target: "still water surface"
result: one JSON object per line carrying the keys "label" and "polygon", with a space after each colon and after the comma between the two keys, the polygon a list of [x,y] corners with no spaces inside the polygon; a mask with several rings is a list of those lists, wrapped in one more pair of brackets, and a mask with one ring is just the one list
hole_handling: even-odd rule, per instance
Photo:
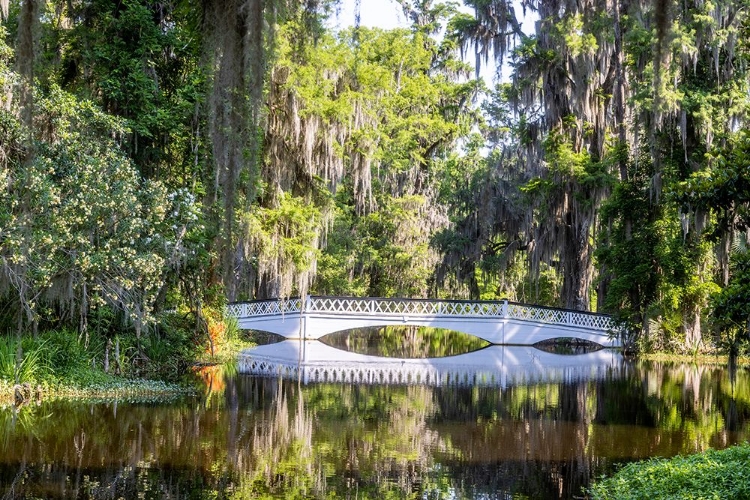
{"label": "still water surface", "polygon": [[750,371],[741,368],[733,377],[720,365],[684,365],[625,361],[618,357],[603,376],[566,381],[515,383],[500,387],[311,383],[277,378],[242,375],[224,367],[209,367],[198,373],[202,395],[167,401],[48,402],[15,410],[0,410],[0,498],[418,498],[422,499],[577,498],[594,477],[614,471],[619,464],[636,459],[690,453],[712,447],[722,448],[750,438]]}

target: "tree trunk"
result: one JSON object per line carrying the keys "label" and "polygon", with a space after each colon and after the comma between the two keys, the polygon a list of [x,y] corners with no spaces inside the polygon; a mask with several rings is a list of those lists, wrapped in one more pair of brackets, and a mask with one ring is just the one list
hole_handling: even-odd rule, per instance
{"label": "tree trunk", "polygon": [[[625,77],[623,69],[622,27],[621,26],[621,5],[619,0],[615,0],[613,11],[614,33],[614,58],[615,68],[614,109],[615,125],[617,129],[619,145],[620,149],[626,147],[627,143],[625,116],[624,96],[625,90]],[[624,151],[620,151],[618,155],[618,164],[621,182],[628,179],[627,167],[627,157]]]}
{"label": "tree trunk", "polygon": [[566,227],[567,236],[564,243],[567,247],[562,251],[563,257],[563,286],[562,297],[566,308],[585,311],[590,310],[590,292],[593,274],[592,257],[592,250],[589,240],[589,232],[592,218],[579,214],[578,221],[574,221]]}
{"label": "tree trunk", "polygon": [[697,306],[690,306],[683,314],[683,325],[685,333],[685,339],[686,347],[689,352],[695,352],[698,348],[702,339],[701,334],[701,321],[700,308]]}
{"label": "tree trunk", "polygon": [[21,5],[21,10],[18,21],[17,63],[19,75],[19,94],[21,113],[21,119],[25,126],[32,130],[33,108],[33,91],[36,33],[38,22],[38,0],[26,0]]}

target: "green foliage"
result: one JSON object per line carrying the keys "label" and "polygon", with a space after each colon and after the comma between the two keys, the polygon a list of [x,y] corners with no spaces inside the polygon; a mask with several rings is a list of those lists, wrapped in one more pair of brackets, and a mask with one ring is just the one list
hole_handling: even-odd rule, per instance
{"label": "green foliage", "polygon": [[706,158],[706,168],[693,172],[684,180],[675,186],[673,196],[684,207],[685,212],[701,211],[715,216],[715,222],[707,228],[707,236],[710,241],[716,241],[727,235],[750,227],[750,169],[748,160],[750,156],[750,137],[743,131],[724,147],[716,150]]}
{"label": "green foliage", "polygon": [[[12,337],[4,337],[0,343],[0,379],[17,383],[55,384],[62,381],[71,386],[83,385],[101,381],[106,376],[101,371],[101,360],[103,356],[103,343],[95,336],[89,346],[85,346],[82,338],[73,330],[48,331],[43,338],[36,339],[31,336],[23,336],[20,340]],[[99,368],[95,367],[98,358]],[[21,353],[20,363],[17,357]]]}
{"label": "green foliage", "polygon": [[[290,72],[287,87],[301,99],[300,115],[309,119],[318,115],[330,132],[343,135],[342,153],[347,170],[335,194],[336,209],[333,213],[333,223],[325,238],[326,246],[317,263],[316,279],[313,286],[317,293],[424,296],[428,293],[430,277],[437,259],[430,242],[430,232],[446,222],[440,219],[448,199],[433,196],[434,186],[441,185],[441,194],[450,195],[441,182],[450,175],[442,158],[459,137],[468,134],[473,120],[470,103],[477,88],[475,82],[457,83],[454,75],[466,70],[466,66],[431,38],[431,25],[422,25],[414,31],[358,28],[354,44],[352,32],[343,32],[336,38],[324,37],[316,47],[308,47],[305,65],[292,60],[282,45],[279,64]],[[438,22],[448,11],[438,9],[429,15]]]}
{"label": "green foliage", "polygon": [[21,299],[21,309],[29,323],[37,324],[42,306],[64,313],[86,316],[90,306],[107,304],[122,312],[139,330],[153,321],[152,312],[153,302],[163,283],[171,260],[178,258],[186,232],[198,223],[193,196],[180,191],[169,193],[159,181],[142,181],[130,161],[120,152],[115,139],[125,131],[121,121],[102,112],[89,101],[82,101],[54,87],[39,103],[41,119],[47,132],[35,142],[36,155],[31,163],[16,163],[6,188],[0,195],[0,216],[6,222],[0,243],[0,251],[6,258],[2,270],[12,286],[13,294]]}
{"label": "green foliage", "polygon": [[594,28],[593,24],[584,25],[583,14],[575,14],[564,19],[556,27],[558,31],[557,35],[562,37],[565,41],[567,48],[573,56],[577,56],[581,54],[594,54],[598,47],[596,36],[590,32],[585,32],[585,29],[590,29]]}
{"label": "green foliage", "polygon": [[[422,297],[427,294],[428,280],[432,269],[428,235],[423,232],[422,223],[425,200],[417,195],[400,198],[389,198],[378,211],[355,219],[350,227],[343,226],[340,230],[329,235],[330,249],[325,252],[325,258],[320,264],[331,264],[333,268],[322,268],[320,277],[324,278],[314,289],[328,293],[365,293],[371,296],[389,296]],[[342,273],[354,273],[354,279],[341,277]]]}
{"label": "green foliage", "polygon": [[602,236],[596,255],[600,266],[606,269],[612,276],[604,303],[605,309],[612,312],[626,327],[633,339],[624,339],[634,343],[648,318],[658,314],[653,308],[658,299],[661,274],[658,269],[659,263],[668,253],[663,244],[662,237],[666,228],[660,207],[651,204],[647,187],[642,177],[632,181],[619,183],[602,209],[604,219],[610,221],[611,229],[607,234]]}
{"label": "green foliage", "polygon": [[601,479],[589,489],[589,493],[592,499],[614,499],[618,500],[664,498],[698,499],[717,498],[745,498],[750,496],[750,446],[747,443],[723,450],[712,450],[689,456],[680,456],[670,459],[655,459],[626,465],[610,478]]}
{"label": "green foliage", "polygon": [[47,357],[52,368],[52,374],[56,379],[72,381],[85,378],[97,361],[101,362],[104,350],[103,338],[96,336],[92,336],[89,341],[89,346],[85,345],[84,340],[75,331],[63,329],[47,332],[44,337],[44,342],[48,351]]}
{"label": "green foliage", "polygon": [[[309,270],[316,260],[319,251],[317,249],[318,229],[322,223],[323,216],[320,207],[307,202],[301,198],[282,193],[277,207],[258,207],[244,215],[244,223],[247,227],[250,243],[256,252],[257,266],[260,273],[269,273],[276,276],[281,280],[285,277],[298,276]],[[290,295],[294,293],[301,293],[299,284],[284,282],[277,289],[277,295]]]}
{"label": "green foliage", "polygon": [[713,309],[713,322],[718,332],[720,344],[725,344],[731,354],[737,355],[742,347],[750,344],[750,252],[745,249],[734,253],[732,257],[732,272],[729,284],[711,298],[711,305]]}
{"label": "green foliage", "polygon": [[[225,293],[234,299],[300,293],[312,286],[319,294],[514,297],[535,301],[590,307],[593,237],[597,236],[601,302],[636,332],[657,331],[652,347],[695,343],[688,333],[704,311],[707,296],[729,279],[725,253],[713,260],[711,244],[727,242],[750,226],[749,145],[744,125],[748,114],[747,15],[741,4],[680,4],[671,13],[668,38],[656,41],[650,8],[633,5],[614,28],[614,12],[584,3],[553,9],[542,1],[524,6],[542,14],[539,33],[511,38],[517,19],[490,0],[463,2],[475,10],[468,15],[449,2],[402,2],[414,24],[410,29],[382,30],[363,27],[333,32],[321,22],[335,3],[312,2],[305,8],[267,1],[255,21],[249,13],[215,20],[224,2],[91,1],[45,3],[35,26],[33,109],[19,110],[18,57],[11,41],[19,39],[19,1],[12,2],[0,29],[0,303],[2,328],[79,329],[90,360],[100,355],[97,336],[154,334],[153,338],[128,341],[130,359],[170,361],[164,342],[192,345],[206,340],[199,314],[221,304]],[[485,89],[459,54],[472,46],[480,59],[492,45],[499,57],[510,56],[515,80],[498,85],[480,109],[474,101]],[[716,296],[717,328],[730,338],[742,313],[742,271],[735,265],[727,292]],[[159,323],[159,311],[172,308],[186,312],[189,324],[170,340]],[[266,26],[223,46],[217,25],[246,31],[256,21]],[[33,114],[33,130],[24,129],[18,116]],[[78,359],[73,345],[64,345],[65,356]]]}
{"label": "green foliage", "polygon": [[54,351],[54,346],[46,346],[45,342],[37,343],[33,342],[29,339],[25,341],[20,341],[16,338],[7,338],[0,338],[0,380],[17,384],[38,382],[45,379],[51,371],[51,367],[48,357],[49,353]]}
{"label": "green foliage", "polygon": [[652,188],[652,165],[645,159],[640,159],[640,167],[630,165],[630,179],[618,183],[602,208],[602,218],[608,222],[608,230],[600,235],[596,253],[599,267],[606,272],[602,278],[607,280],[607,292],[603,307],[617,317],[629,332],[626,340],[635,347],[648,351],[661,350],[682,352],[698,348],[696,339],[690,336],[691,321],[698,315],[704,314],[708,297],[718,289],[712,279],[713,270],[709,243],[694,234],[687,235],[680,221],[677,205],[674,198],[658,201],[654,198]]}
{"label": "green foliage", "polygon": [[[165,380],[179,380],[185,373],[189,364],[198,357],[196,341],[191,331],[171,324],[169,329],[165,322],[150,335],[142,337],[140,341],[129,335],[118,336],[109,340],[105,337],[92,332],[87,340],[76,331],[69,329],[46,331],[43,337],[24,336],[19,340],[15,337],[3,337],[0,342],[0,380],[11,383],[22,383],[27,382],[52,386],[63,384],[68,388],[113,384],[125,377],[144,377]],[[105,356],[109,357],[109,372],[105,372]],[[119,358],[116,357],[116,343],[119,350]]]}
{"label": "green foliage", "polygon": [[140,171],[150,176],[157,172],[178,178],[169,180],[182,181],[179,167],[190,161],[190,148],[199,144],[190,144],[189,132],[198,101],[204,99],[205,76],[198,62],[201,39],[192,18],[195,14],[192,7],[185,3],[165,6],[142,0],[130,0],[114,4],[105,0],[98,0],[84,4],[69,3],[59,6],[56,15],[44,20],[43,26],[50,45],[59,47],[59,54],[49,58],[48,63],[56,65],[43,72],[46,85],[58,84],[80,95],[93,99],[108,113],[127,119],[128,131],[123,146]]}
{"label": "green foliage", "polygon": [[354,222],[359,220],[353,215],[351,208],[342,203],[337,203],[333,226],[330,230],[327,239],[327,244],[318,261],[318,269],[314,286],[315,292],[322,295],[355,296],[364,296],[368,295],[369,278],[362,265],[362,255],[364,248],[364,236]]}
{"label": "green foliage", "polygon": [[152,334],[144,337],[140,346],[123,344],[125,354],[132,356],[133,373],[138,376],[166,380],[176,380],[185,373],[191,360],[196,358],[196,354],[192,344],[193,336],[183,329],[165,330],[159,329]]}

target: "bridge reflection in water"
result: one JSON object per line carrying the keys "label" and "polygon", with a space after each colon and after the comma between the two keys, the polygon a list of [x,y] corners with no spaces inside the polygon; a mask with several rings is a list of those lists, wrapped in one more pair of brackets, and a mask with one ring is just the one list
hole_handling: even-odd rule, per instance
{"label": "bridge reflection in water", "polygon": [[528,346],[512,346],[494,345],[469,353],[441,358],[409,359],[390,358],[359,354],[334,348],[319,341],[287,340],[278,343],[265,345],[245,350],[238,356],[239,372],[260,376],[299,380],[303,383],[340,383],[444,386],[489,386],[502,388],[521,383],[552,382],[572,382],[583,380],[603,379],[622,363],[622,355],[616,350],[604,349],[583,354],[567,355],[550,353]]}

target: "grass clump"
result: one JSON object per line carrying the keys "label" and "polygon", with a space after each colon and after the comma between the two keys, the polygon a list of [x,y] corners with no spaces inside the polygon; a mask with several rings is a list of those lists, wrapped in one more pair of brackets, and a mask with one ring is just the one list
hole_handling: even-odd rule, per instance
{"label": "grass clump", "polygon": [[11,338],[0,342],[0,380],[4,380],[16,383],[26,382],[49,374],[51,370],[48,358],[46,355],[45,342],[40,342],[32,344],[30,340],[25,343],[21,340],[15,338]]}
{"label": "grass clump", "polygon": [[712,450],[688,456],[679,456],[668,459],[658,458],[626,465],[613,476],[599,480],[588,491],[590,498],[595,500],[664,499],[697,499],[750,498],[750,444],[746,443],[720,451]]}

